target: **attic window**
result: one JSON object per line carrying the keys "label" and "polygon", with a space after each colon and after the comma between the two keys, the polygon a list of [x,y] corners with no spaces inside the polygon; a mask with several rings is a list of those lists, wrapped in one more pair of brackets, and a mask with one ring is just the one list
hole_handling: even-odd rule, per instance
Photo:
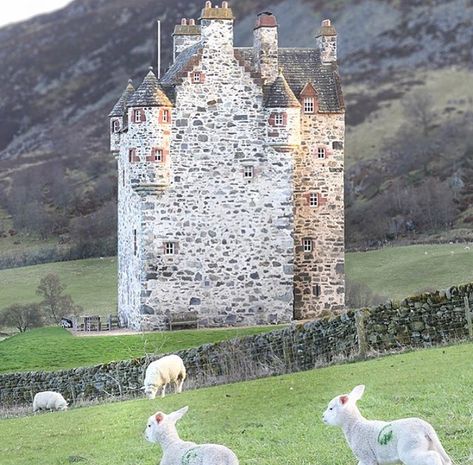
{"label": "attic window", "polygon": [[142,112],[139,110],[134,110],[133,115],[133,121],[134,123],[138,123],[142,122]]}
{"label": "attic window", "polygon": [[326,149],[323,147],[318,147],[317,150],[317,158],[320,159],[325,159],[326,157]]}
{"label": "attic window", "polygon": [[313,250],[313,243],[312,239],[308,238],[306,238],[302,240],[303,250],[305,253],[312,252]]}
{"label": "attic window", "polygon": [[275,113],[274,118],[274,126],[283,126],[285,125],[284,116],[282,113]]}
{"label": "attic window", "polygon": [[118,133],[120,130],[120,124],[119,120],[113,120],[112,123],[112,132],[114,133]]}
{"label": "attic window", "polygon": [[315,109],[315,102],[314,97],[305,97],[303,100],[303,105],[304,113],[314,113]]}

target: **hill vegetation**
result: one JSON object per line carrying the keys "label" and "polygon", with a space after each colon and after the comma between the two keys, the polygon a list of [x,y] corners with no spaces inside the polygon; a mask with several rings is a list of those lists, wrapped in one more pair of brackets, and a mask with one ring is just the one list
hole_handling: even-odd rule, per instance
{"label": "hill vegetation", "polygon": [[350,391],[356,384],[367,384],[366,393],[358,405],[367,418],[391,419],[418,415],[433,424],[443,444],[456,464],[473,465],[471,412],[473,407],[471,397],[473,374],[473,344],[464,344],[456,346],[425,350],[294,374],[185,392],[155,401],[137,400],[73,409],[67,412],[50,413],[28,417],[0,420],[0,450],[2,465],[65,464],[76,462],[98,465],[128,465],[159,463],[161,452],[159,447],[145,442],[143,432],[147,418],[158,410],[170,412],[189,404],[190,410],[177,426],[182,438],[202,443],[207,442],[224,443],[236,452],[242,464],[275,465],[339,465],[356,464],[341,431],[324,425],[321,418],[328,402],[336,395]]}

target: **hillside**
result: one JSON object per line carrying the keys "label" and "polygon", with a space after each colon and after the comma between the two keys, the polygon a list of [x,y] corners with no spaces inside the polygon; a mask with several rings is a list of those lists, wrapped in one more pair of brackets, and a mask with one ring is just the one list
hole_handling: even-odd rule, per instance
{"label": "hillside", "polygon": [[[250,45],[254,14],[264,8],[273,10],[278,17],[281,46],[314,46],[313,33],[323,17],[332,17],[339,33],[339,54],[347,108],[347,245],[377,244],[387,239],[428,237],[439,231],[455,227],[457,237],[466,237],[473,214],[469,207],[472,194],[468,185],[473,166],[473,155],[469,147],[473,94],[471,76],[473,28],[473,6],[466,0],[426,1],[362,0],[356,2],[292,0],[233,0],[232,6],[236,15],[235,40],[236,45]],[[137,0],[131,4],[124,0],[76,0],[62,10],[0,29],[0,77],[5,84],[0,91],[0,231],[6,248],[24,245],[28,251],[13,264],[42,261],[114,254],[115,247],[115,211],[116,183],[115,162],[108,151],[108,122],[106,116],[130,77],[137,83],[142,79],[153,55],[153,18],[163,20],[163,70],[171,61],[171,30],[181,17],[197,17],[204,1]],[[425,143],[415,145],[422,127],[416,111],[421,106],[431,122],[426,126]],[[422,217],[426,203],[436,204],[443,203],[426,222]],[[38,240],[47,240],[59,246],[38,251]],[[389,202],[401,192],[407,195],[395,204]],[[397,154],[391,148],[400,146],[400,141],[407,141]],[[376,221],[364,222],[366,215],[373,217]],[[418,95],[428,97],[421,102]]]}
{"label": "hillside", "polygon": [[344,465],[356,463],[340,430],[323,425],[321,417],[328,403],[335,395],[350,391],[357,384],[366,383],[366,393],[358,405],[367,418],[390,419],[418,415],[433,424],[445,448],[457,465],[473,465],[471,410],[473,406],[471,399],[473,372],[473,344],[426,350],[288,375],[185,392],[152,402],[145,399],[99,405],[62,412],[0,420],[0,450],[2,465],[65,464],[77,462],[98,465],[129,465],[158,463],[161,456],[160,447],[145,442],[143,434],[147,418],[159,409],[168,413],[188,404],[189,412],[179,423],[178,428],[182,438],[195,441],[223,443],[235,451],[242,465]]}

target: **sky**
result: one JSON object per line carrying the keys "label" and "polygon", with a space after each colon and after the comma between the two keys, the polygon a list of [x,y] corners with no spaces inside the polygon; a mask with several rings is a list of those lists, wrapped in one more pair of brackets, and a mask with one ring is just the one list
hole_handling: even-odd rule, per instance
{"label": "sky", "polygon": [[24,20],[36,15],[53,11],[62,7],[71,2],[71,0],[3,0],[0,12],[0,27],[7,24]]}

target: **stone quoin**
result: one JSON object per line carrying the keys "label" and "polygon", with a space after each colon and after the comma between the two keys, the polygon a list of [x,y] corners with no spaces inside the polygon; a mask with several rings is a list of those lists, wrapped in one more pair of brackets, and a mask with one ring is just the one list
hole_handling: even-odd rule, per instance
{"label": "stone quoin", "polygon": [[198,24],[194,19],[183,19],[175,28],[173,62],[159,81],[151,68],[136,90],[130,82],[110,114],[111,150],[118,160],[118,313],[122,324],[134,329],[166,329],[174,313],[197,312],[200,326],[254,325],[280,323],[343,312],[344,304],[344,205],[343,201],[344,105],[337,63],[337,38],[335,29],[329,20],[324,20],[314,40],[314,48],[279,48],[277,18],[269,12],[262,12],[256,18],[253,47],[233,47],[233,12],[226,1],[218,6],[206,1]]}

